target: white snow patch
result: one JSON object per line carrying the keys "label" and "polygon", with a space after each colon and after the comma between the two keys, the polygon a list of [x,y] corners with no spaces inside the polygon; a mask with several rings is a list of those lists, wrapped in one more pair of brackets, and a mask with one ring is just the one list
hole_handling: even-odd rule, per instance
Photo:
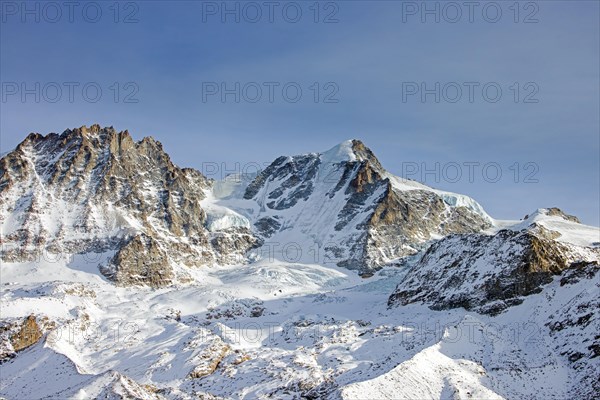
{"label": "white snow patch", "polygon": [[342,162],[347,162],[356,161],[356,156],[352,148],[353,144],[353,140],[347,140],[333,147],[320,155],[321,162],[325,165],[329,165],[336,164]]}

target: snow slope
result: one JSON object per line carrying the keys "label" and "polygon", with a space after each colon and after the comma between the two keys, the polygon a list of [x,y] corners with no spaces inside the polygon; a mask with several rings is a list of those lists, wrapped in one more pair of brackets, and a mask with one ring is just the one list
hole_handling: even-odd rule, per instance
{"label": "snow slope", "polygon": [[[550,325],[573,315],[568,306],[591,303],[600,297],[598,276],[562,285],[559,277],[541,293],[495,317],[459,310],[433,311],[417,304],[389,310],[387,297],[411,267],[411,261],[403,268],[385,268],[369,279],[362,279],[344,268],[263,260],[252,265],[213,268],[194,271],[194,284],[160,289],[117,288],[79,260],[68,264],[59,262],[35,265],[2,263],[2,318],[11,320],[31,314],[48,317],[58,325],[42,341],[2,365],[1,395],[9,399],[30,398],[83,398],[96,395],[107,386],[117,391],[153,388],[142,397],[155,393],[166,398],[184,398],[198,392],[228,398],[294,398],[302,395],[323,398],[511,398],[565,398],[581,390],[580,383],[600,366],[596,357],[577,372],[568,357],[586,346],[583,340],[599,328],[597,317],[584,327],[576,325],[551,332]],[[213,359],[221,359],[214,371],[200,378],[191,378],[189,373]]]}

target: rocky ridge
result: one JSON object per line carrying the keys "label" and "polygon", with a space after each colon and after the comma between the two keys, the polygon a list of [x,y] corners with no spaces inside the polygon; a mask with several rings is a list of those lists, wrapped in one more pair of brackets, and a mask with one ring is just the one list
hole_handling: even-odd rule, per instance
{"label": "rocky ridge", "polygon": [[[503,229],[492,235],[483,233],[450,235],[431,245],[389,298],[389,307],[416,303],[424,303],[436,311],[460,307],[486,314],[496,314],[513,305],[522,303],[525,296],[541,292],[543,286],[549,284],[558,276],[564,273],[565,279],[579,271],[591,271],[593,277],[599,269],[600,246],[583,246],[558,240],[562,234],[546,227],[543,223],[534,222],[522,229]],[[575,218],[566,215],[556,208],[539,211],[547,218],[573,225],[579,224]]]}
{"label": "rocky ridge", "polygon": [[162,286],[186,279],[185,270],[179,274],[175,266],[194,267],[243,260],[245,252],[259,242],[251,232],[242,228],[213,233],[206,229],[206,213],[199,204],[213,183],[194,169],[180,168],[173,164],[160,142],[148,137],[136,143],[127,131],[117,133],[114,129],[93,125],[48,135],[30,134],[18,147],[0,160],[0,215],[2,226],[2,260],[9,262],[18,262],[56,258],[55,254],[97,254],[106,255],[99,264],[103,273],[120,285],[141,284],[152,286]]}

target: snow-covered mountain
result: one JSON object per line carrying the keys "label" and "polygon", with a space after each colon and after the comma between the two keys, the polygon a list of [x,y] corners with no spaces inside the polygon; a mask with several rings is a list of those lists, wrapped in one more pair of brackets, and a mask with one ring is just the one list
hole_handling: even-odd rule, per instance
{"label": "snow-covered mountain", "polygon": [[206,227],[206,214],[200,204],[212,183],[196,170],[179,168],[172,163],[159,142],[147,137],[136,144],[128,133],[95,125],[44,136],[32,133],[14,150],[0,160],[0,211],[2,227],[3,259],[7,261],[27,261],[67,254],[93,254],[104,274],[120,284],[143,284],[161,286],[190,279],[184,268],[236,260],[257,243],[257,239],[248,229],[241,227],[210,232]]}
{"label": "snow-covered mountain", "polygon": [[496,398],[597,398],[600,391],[600,272],[600,231],[554,208],[540,209],[518,222],[492,219],[478,203],[466,196],[441,191],[389,174],[365,144],[353,139],[322,153],[280,157],[251,179],[234,175],[214,182],[196,171],[175,166],[155,139],[133,140],[128,133],[95,125],[44,136],[33,133],[0,160],[0,257],[0,396],[8,399],[69,398],[146,399],[241,398],[247,399]]}
{"label": "snow-covered mountain", "polygon": [[305,254],[300,260],[328,263],[368,273],[405,256],[415,253],[429,242],[450,233],[467,232],[478,232],[490,226],[491,219],[475,201],[465,196],[434,190],[417,182],[401,179],[388,173],[370,150],[359,140],[348,140],[323,153],[278,158],[253,180],[245,190],[243,198],[253,201],[246,211],[253,222],[257,232],[264,240],[303,249]]}
{"label": "snow-covered mountain", "polygon": [[[568,270],[584,270],[588,268],[593,272],[598,266],[600,251],[596,229],[585,229],[575,219],[555,208],[539,210],[520,224],[503,229],[492,235],[480,233],[448,236],[430,246],[419,260],[416,267],[409,272],[390,299],[390,305],[404,305],[415,302],[430,303],[433,309],[444,309],[460,307],[484,313],[495,314],[514,304],[520,304],[525,296],[542,291],[542,286],[551,283],[554,277]],[[561,232],[578,232],[575,237]]]}

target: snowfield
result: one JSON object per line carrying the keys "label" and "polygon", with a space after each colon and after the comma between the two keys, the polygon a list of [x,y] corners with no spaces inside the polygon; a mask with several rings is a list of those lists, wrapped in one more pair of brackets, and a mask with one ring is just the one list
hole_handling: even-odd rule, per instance
{"label": "snowfield", "polygon": [[[410,266],[383,269],[370,279],[359,278],[354,272],[335,267],[262,260],[250,265],[208,268],[194,271],[194,284],[157,290],[114,287],[80,255],[72,260],[23,264],[2,263],[2,318],[17,319],[31,314],[46,316],[57,325],[39,343],[21,352],[17,357],[2,364],[1,395],[9,399],[50,398],[92,399],[107,391],[128,398],[197,398],[201,394],[240,399],[301,397],[357,399],[388,398],[565,398],[578,379],[568,362],[555,349],[560,346],[579,346],[559,332],[555,337],[546,334],[548,319],[575,301],[598,299],[600,282],[583,281],[562,288],[558,280],[545,289],[543,295],[531,297],[495,318],[461,310],[433,311],[418,305],[387,309],[388,296]],[[200,367],[199,378],[189,376]]]}

